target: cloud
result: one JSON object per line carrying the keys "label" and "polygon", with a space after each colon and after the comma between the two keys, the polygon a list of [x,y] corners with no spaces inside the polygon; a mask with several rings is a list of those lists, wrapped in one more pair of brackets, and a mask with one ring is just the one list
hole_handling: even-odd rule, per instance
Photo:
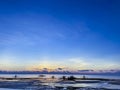
{"label": "cloud", "polygon": [[[0,44],[6,45],[8,44],[23,45],[40,44],[49,43],[57,39],[57,40],[62,39],[62,40],[65,39],[66,35],[64,32],[64,30],[62,30],[61,25],[63,24],[58,24],[61,22],[56,21],[55,18],[48,17],[42,16],[41,16],[38,21],[38,17],[37,19],[36,16],[33,15],[32,17],[30,16],[24,16],[14,15],[16,16],[11,16],[2,18],[5,23],[2,25],[6,27],[4,28],[0,27],[1,31],[2,29],[6,29],[4,30],[8,32],[6,32],[0,31]],[[5,28],[8,27],[10,28]]]}
{"label": "cloud", "polygon": [[[34,45],[45,44],[54,43],[55,40],[66,40],[75,39],[77,35],[77,38],[82,35],[85,34],[86,31],[88,31],[88,29],[85,23],[81,22],[82,23],[77,22],[74,26],[73,24],[73,28],[71,30],[71,25],[68,24],[60,21],[53,17],[49,16],[37,16],[40,18],[36,18],[36,16],[36,15],[21,15],[17,14],[15,15],[11,15],[8,17],[1,18],[3,19],[4,22],[5,20],[4,26],[9,27],[11,28],[4,28],[7,33],[5,31],[4,33],[2,32],[0,33],[1,38],[0,39],[0,44],[7,45],[7,44],[18,45]],[[1,33],[4,34],[1,36]],[[2,26],[1,29],[2,30]],[[76,30],[73,30],[74,29]]]}
{"label": "cloud", "polygon": [[83,71],[86,70],[90,70],[91,73],[93,69],[95,71],[98,70],[96,71],[101,70],[116,70],[120,67],[118,63],[113,61],[113,62],[104,61],[103,63],[102,61],[95,59],[96,60],[91,59],[93,60],[86,58],[87,59],[83,58],[76,57],[74,58],[68,58],[64,59],[66,58],[57,59],[57,58],[55,59],[47,57],[48,58],[40,58],[35,60],[31,60],[30,59],[29,64],[27,68],[30,70],[42,70],[47,68],[49,71],[54,70],[58,70],[65,71],[69,70],[70,71],[76,71],[80,70],[78,71],[83,70]]}
{"label": "cloud", "polygon": [[63,70],[63,68],[57,68],[57,70]]}
{"label": "cloud", "polygon": [[32,62],[30,63],[34,64],[28,68],[34,69],[33,68],[37,69],[35,68],[41,69],[48,68],[46,69],[57,70],[74,70],[83,69],[87,69],[85,68],[89,66],[87,66],[88,64],[88,63],[78,58],[74,58],[62,59],[57,59],[43,58],[44,59],[40,58],[42,59],[34,60],[34,63],[33,60],[31,60]]}
{"label": "cloud", "polygon": [[50,44],[54,42],[52,41],[58,40],[62,39],[61,40],[65,39],[65,35],[59,32],[60,31],[55,32],[57,31],[53,32],[55,31],[50,31],[50,33],[47,29],[45,33],[45,31],[36,31],[38,32],[31,31],[17,31],[9,33],[0,33],[0,44],[5,46],[12,45],[16,45],[20,47],[23,46],[28,45],[26,46],[35,45],[39,45]]}
{"label": "cloud", "polygon": [[[20,69],[29,70],[43,70],[45,69],[50,71],[55,70],[65,71],[66,70],[74,71],[83,70],[83,71],[86,70],[118,70],[116,69],[120,68],[119,63],[117,61],[109,60],[109,58],[101,58],[97,59],[97,58],[92,59],[87,57],[87,58],[80,57],[76,57],[70,58],[72,57],[64,58],[55,58],[51,57],[53,58],[48,57],[32,58],[28,60],[24,58],[20,58],[16,55],[14,53],[7,51],[3,51],[5,52],[1,53],[0,58],[1,62],[1,66],[0,68],[3,69],[3,68],[8,69],[17,69],[17,67],[20,71]],[[22,62],[20,61],[24,61],[24,63]]]}
{"label": "cloud", "polygon": [[93,72],[95,70],[77,70],[80,72]]}
{"label": "cloud", "polygon": [[23,45],[30,45],[34,43],[28,36],[21,32],[15,32],[13,33],[3,33],[0,40],[1,40],[0,44],[5,45],[3,46],[12,45],[20,45],[18,46]]}

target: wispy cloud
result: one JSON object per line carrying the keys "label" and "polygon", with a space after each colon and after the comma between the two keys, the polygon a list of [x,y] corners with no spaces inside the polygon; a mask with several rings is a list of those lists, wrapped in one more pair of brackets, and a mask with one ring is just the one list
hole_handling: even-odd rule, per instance
{"label": "wispy cloud", "polygon": [[29,44],[27,45],[35,44],[39,44],[53,42],[55,40],[68,40],[78,38],[85,35],[86,37],[86,35],[89,30],[89,29],[86,24],[82,22],[80,23],[75,23],[75,26],[74,24],[72,29],[71,27],[72,26],[68,24],[57,20],[53,17],[49,17],[41,16],[41,18],[37,19],[35,15],[31,15],[27,16],[27,15],[22,16],[18,15],[12,15],[8,17],[3,17],[3,21],[4,21],[3,25],[7,27],[7,26],[11,28],[6,28],[8,32],[9,33],[3,32],[5,33],[1,32],[0,35],[2,34],[1,39],[0,37],[1,44]]}
{"label": "wispy cloud", "polygon": [[[107,59],[105,62],[100,62],[100,60],[94,61],[90,60],[90,61],[86,58],[87,59],[83,58],[76,57],[74,58],[65,58],[67,59],[63,58],[59,59],[55,58],[57,59],[50,58],[46,57],[48,58],[42,58],[31,60],[25,60],[27,61],[23,63],[21,62],[20,64],[20,61],[23,61],[23,59],[18,59],[18,57],[14,56],[15,55],[4,53],[6,54],[1,55],[0,58],[1,62],[0,69],[16,70],[17,67],[17,70],[44,70],[46,69],[48,71],[74,71],[91,70],[97,71],[102,70],[108,70],[108,71],[112,70],[116,70],[120,68],[119,63],[117,62],[107,62]],[[89,71],[91,72],[93,71]],[[101,60],[102,61],[102,58]]]}
{"label": "wispy cloud", "polygon": [[[28,45],[39,44],[48,43],[53,41],[57,39],[57,40],[62,39],[66,38],[65,37],[65,34],[62,32],[58,30],[57,30],[60,26],[58,27],[56,23],[50,20],[50,18],[46,17],[40,18],[40,20],[37,20],[36,16],[24,16],[14,15],[16,16],[4,17],[1,19],[5,22],[3,24],[4,28],[2,26],[1,29],[6,29],[7,32],[0,31],[0,44],[6,45],[9,44],[15,44]],[[10,28],[5,28],[8,27]],[[32,19],[33,18],[35,19]]]}

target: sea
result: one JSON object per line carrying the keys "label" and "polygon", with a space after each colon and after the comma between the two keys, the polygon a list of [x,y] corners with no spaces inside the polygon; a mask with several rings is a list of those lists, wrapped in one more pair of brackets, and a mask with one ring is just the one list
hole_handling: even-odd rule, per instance
{"label": "sea", "polygon": [[[96,78],[111,79],[117,79],[118,80],[119,79],[120,81],[120,76],[118,75],[85,75],[86,78]],[[82,78],[83,76],[84,75],[80,75],[76,74],[78,75],[72,74],[41,74],[45,76],[45,78],[51,78],[53,76],[56,78],[62,78],[60,77],[64,76],[68,77],[72,75],[73,76],[78,78]],[[22,78],[35,78],[40,76],[40,74],[17,74],[16,73],[17,77]],[[102,84],[94,83],[90,84],[92,83],[80,83],[78,84],[72,84],[74,85],[70,84],[71,87],[71,85],[74,86],[80,86],[87,87],[91,86],[95,87],[93,86],[98,86]],[[106,85],[104,86],[111,89],[115,89],[120,90],[120,85],[114,85],[110,84],[112,85]],[[15,74],[0,74],[0,78],[1,77],[11,78],[15,76]],[[14,89],[4,88],[0,88],[0,90],[22,90],[20,89]],[[69,86],[69,84],[66,85]]]}
{"label": "sea", "polygon": [[[53,76],[56,78],[61,78],[63,76],[70,77],[68,76],[73,76],[77,78],[82,78],[84,76],[87,78],[97,78],[110,79],[120,79],[120,76],[118,75],[85,75],[71,74],[41,74],[43,75],[47,78],[51,78]],[[16,77],[23,78],[34,78],[39,77],[40,74],[0,74],[0,77],[12,78],[13,77],[16,75],[18,76]]]}

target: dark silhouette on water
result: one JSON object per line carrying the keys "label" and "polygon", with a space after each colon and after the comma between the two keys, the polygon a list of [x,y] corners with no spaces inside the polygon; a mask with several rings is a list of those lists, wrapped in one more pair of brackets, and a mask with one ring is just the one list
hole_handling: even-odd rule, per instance
{"label": "dark silhouette on water", "polygon": [[73,76],[71,76],[67,78],[69,79],[67,80],[75,80],[77,78]]}
{"label": "dark silhouette on water", "polygon": [[83,77],[84,81],[86,78],[85,74]]}
{"label": "dark silhouette on water", "polygon": [[66,80],[66,76],[63,76],[62,79],[65,80]]}
{"label": "dark silhouette on water", "polygon": [[50,77],[53,79],[55,79],[55,76]]}
{"label": "dark silhouette on water", "polygon": [[17,76],[17,75],[15,75],[14,77],[16,80]]}
{"label": "dark silhouette on water", "polygon": [[40,75],[38,76],[40,77],[44,77],[46,76],[42,74]]}

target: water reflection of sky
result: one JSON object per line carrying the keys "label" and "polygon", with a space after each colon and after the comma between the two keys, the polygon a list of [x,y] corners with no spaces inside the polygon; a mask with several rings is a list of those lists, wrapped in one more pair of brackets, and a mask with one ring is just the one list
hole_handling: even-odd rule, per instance
{"label": "water reflection of sky", "polygon": [[4,88],[0,88],[0,90],[23,90],[21,89],[16,89]]}
{"label": "water reflection of sky", "polygon": [[[120,79],[120,76],[112,75],[84,75],[88,78],[99,78],[112,79]],[[52,78],[50,77],[55,76],[57,78],[61,78],[62,76],[66,76],[67,77],[72,75],[58,74],[45,74],[46,79],[47,78]],[[23,78],[27,77],[26,78],[32,77],[31,78],[37,77],[40,75],[38,74],[19,74],[17,76],[22,78],[25,77]],[[16,75],[14,74],[0,74],[0,77],[13,77]],[[73,75],[78,78],[82,78],[84,76],[82,75]]]}
{"label": "water reflection of sky", "polygon": [[[102,82],[98,83],[70,83],[72,84],[68,83],[41,83],[44,85],[55,86],[59,86],[62,87],[60,86],[64,87],[62,86],[66,87],[70,86],[75,87],[86,87],[101,88],[116,89],[120,89],[120,85],[107,84],[106,82]],[[120,76],[110,76],[96,75],[86,75],[86,77],[93,78],[109,78],[112,79],[110,78],[115,79],[120,79]],[[28,74],[23,74],[25,75],[18,74],[18,77],[25,77],[23,78],[28,77],[32,77],[32,78],[40,76],[37,74],[32,75]],[[59,78],[63,76],[63,75],[54,75],[56,74],[52,75],[54,74],[47,75],[49,74],[45,75],[45,78],[50,78],[52,76],[56,76],[54,77]],[[4,75],[5,74],[1,75],[0,76],[1,77],[12,77],[10,78],[14,77],[14,74],[10,74]],[[82,75],[74,75],[75,77],[79,77],[77,78],[84,76]],[[0,89],[1,90],[15,90],[13,89]],[[64,75],[67,76],[67,77],[71,75]],[[19,89],[14,89],[17,90]]]}
{"label": "water reflection of sky", "polygon": [[120,85],[115,85],[103,83],[81,83],[69,84],[55,83],[42,83],[42,85],[48,85],[54,87],[54,86],[57,87],[70,87],[68,86],[73,87],[86,87],[97,88],[101,88],[114,89],[120,89]]}

